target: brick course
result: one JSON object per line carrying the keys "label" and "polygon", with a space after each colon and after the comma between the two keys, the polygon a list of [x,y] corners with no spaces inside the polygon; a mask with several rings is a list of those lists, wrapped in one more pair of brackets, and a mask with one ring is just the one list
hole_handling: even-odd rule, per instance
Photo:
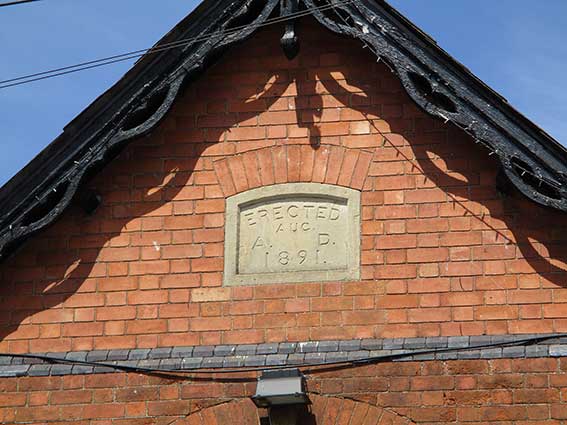
{"label": "brick course", "polygon": [[[396,363],[308,373],[307,388],[313,404],[310,409],[319,425],[336,418],[337,424],[374,423],[406,424],[463,423],[478,425],[487,423],[560,424],[567,420],[566,379],[567,364],[564,359],[510,359]],[[20,423],[139,424],[177,424],[198,423],[203,425],[228,423],[227,417],[256,418],[266,415],[265,411],[256,409],[248,398],[255,393],[255,374],[243,373],[236,375],[245,382],[193,382],[189,379],[171,379],[132,374],[11,378],[0,380],[0,422],[15,424]]]}

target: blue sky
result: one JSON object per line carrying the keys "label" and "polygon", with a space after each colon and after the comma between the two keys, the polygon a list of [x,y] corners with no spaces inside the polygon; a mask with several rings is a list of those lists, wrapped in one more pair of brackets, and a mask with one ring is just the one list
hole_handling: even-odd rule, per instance
{"label": "blue sky", "polygon": [[[564,76],[567,69],[567,27],[564,20],[567,15],[567,0],[558,0],[390,0],[391,4],[437,40],[439,44],[488,84],[507,98],[509,102],[560,141],[567,145],[567,80]],[[40,2],[0,8],[0,80],[138,49],[149,47],[197,5],[195,0],[44,0]],[[124,74],[132,61],[49,80],[0,90],[0,186],[6,182],[58,135],[68,122]]]}

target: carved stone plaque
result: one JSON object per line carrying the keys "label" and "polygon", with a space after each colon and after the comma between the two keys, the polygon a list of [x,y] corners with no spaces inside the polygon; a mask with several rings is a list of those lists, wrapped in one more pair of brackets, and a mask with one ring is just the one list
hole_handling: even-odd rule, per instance
{"label": "carved stone plaque", "polygon": [[254,189],[227,199],[224,285],[231,285],[342,280],[358,280],[360,271],[360,194],[357,190],[315,183],[290,183]]}

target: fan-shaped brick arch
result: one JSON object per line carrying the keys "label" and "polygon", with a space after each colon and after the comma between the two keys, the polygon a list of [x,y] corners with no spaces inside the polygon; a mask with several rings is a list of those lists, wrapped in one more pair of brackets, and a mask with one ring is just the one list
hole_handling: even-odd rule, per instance
{"label": "fan-shaped brick arch", "polygon": [[309,145],[283,145],[248,152],[216,161],[214,166],[222,191],[226,197],[258,187],[282,183],[303,182],[323,183],[342,186],[362,190],[371,163],[373,154],[363,150],[346,148],[339,146],[324,145],[316,149]]}
{"label": "fan-shaped brick arch", "polygon": [[[310,395],[311,404],[308,408],[298,419],[297,425],[410,425],[415,423],[407,418],[385,409],[362,402],[339,398]],[[182,419],[175,421],[172,425],[259,425],[261,417],[267,416],[266,410],[258,409],[248,398],[217,405],[192,414]]]}

